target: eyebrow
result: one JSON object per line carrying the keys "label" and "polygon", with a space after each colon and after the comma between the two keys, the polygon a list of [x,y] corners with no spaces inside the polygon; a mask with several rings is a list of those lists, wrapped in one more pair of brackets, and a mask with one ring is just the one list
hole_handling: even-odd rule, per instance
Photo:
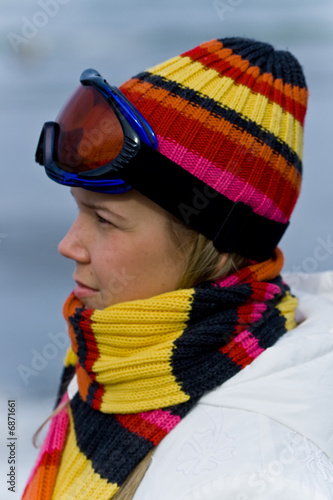
{"label": "eyebrow", "polygon": [[89,203],[81,201],[76,199],[72,191],[70,191],[76,202],[79,203],[85,207],[92,210],[102,210],[107,212],[111,215],[115,217],[121,222],[125,222],[127,221],[126,217],[114,212],[104,205],[102,203],[102,205],[98,203]]}

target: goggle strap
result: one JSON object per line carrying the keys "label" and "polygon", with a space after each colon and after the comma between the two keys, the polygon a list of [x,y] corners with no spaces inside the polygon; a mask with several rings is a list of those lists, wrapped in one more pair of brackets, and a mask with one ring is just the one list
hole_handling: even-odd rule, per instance
{"label": "goggle strap", "polygon": [[[157,151],[142,143],[140,150],[133,161],[124,167],[122,171],[122,178],[147,197],[171,213],[184,223],[203,234],[214,242],[214,246],[221,252],[234,252],[257,261],[263,261],[272,256],[273,252],[289,224],[285,224],[270,220],[253,212],[252,208],[241,202],[234,202],[206,184]],[[218,222],[222,219],[223,223]]]}

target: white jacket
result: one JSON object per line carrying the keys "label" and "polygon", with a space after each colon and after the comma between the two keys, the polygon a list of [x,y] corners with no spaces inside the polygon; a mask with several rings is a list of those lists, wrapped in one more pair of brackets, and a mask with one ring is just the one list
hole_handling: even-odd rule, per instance
{"label": "white jacket", "polygon": [[274,346],[263,353],[251,364],[223,385],[202,398],[199,403],[171,433],[165,437],[156,450],[151,463],[134,497],[137,500],[333,500],[333,271],[314,275],[294,276],[285,277],[286,281],[297,286],[292,291],[301,299],[296,318],[301,322],[297,328],[283,336]]}

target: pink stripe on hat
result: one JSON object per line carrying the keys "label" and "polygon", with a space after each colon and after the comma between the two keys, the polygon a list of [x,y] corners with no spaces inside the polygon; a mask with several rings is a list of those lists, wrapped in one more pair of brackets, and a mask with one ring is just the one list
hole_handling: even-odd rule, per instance
{"label": "pink stripe on hat", "polygon": [[[234,202],[240,201],[252,207],[255,213],[266,217],[277,222],[286,223],[288,219],[279,208],[266,194],[259,191],[248,183],[242,180],[230,172],[224,171],[213,163],[196,153],[191,152],[181,145],[177,145],[177,153],[183,157],[182,167],[191,173],[196,169],[195,176]],[[175,149],[175,144],[167,138],[158,136],[159,149],[161,153],[167,156],[170,149]],[[198,162],[201,168],[198,170]]]}

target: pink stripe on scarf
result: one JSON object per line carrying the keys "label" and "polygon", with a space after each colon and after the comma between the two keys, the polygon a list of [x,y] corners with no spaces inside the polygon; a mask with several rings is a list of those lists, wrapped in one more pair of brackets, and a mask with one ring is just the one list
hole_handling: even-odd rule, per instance
{"label": "pink stripe on scarf", "polygon": [[224,278],[220,280],[216,280],[215,286],[219,286],[223,287],[234,286],[238,284],[239,282],[238,276],[232,275],[231,276]]}
{"label": "pink stripe on scarf", "polygon": [[265,300],[271,300],[276,294],[280,293],[280,288],[276,285],[268,282],[265,295]]}
{"label": "pink stripe on scarf", "polygon": [[251,315],[252,321],[257,321],[262,318],[262,314],[267,308],[266,304],[262,303],[255,303],[253,306],[253,311]]}
{"label": "pink stripe on scarf", "polygon": [[159,427],[169,433],[180,421],[182,419],[178,416],[172,415],[169,411],[160,409],[156,410],[145,412],[139,414],[141,418]]}
{"label": "pink stripe on scarf", "polygon": [[240,344],[242,347],[250,357],[255,358],[265,350],[263,348],[259,347],[258,343],[258,339],[253,336],[252,333],[247,330],[245,330],[235,337],[234,341]]}
{"label": "pink stripe on scarf", "polygon": [[[191,173],[195,170],[195,176],[234,202],[241,201],[251,206],[256,213],[281,223],[286,223],[288,219],[274,202],[250,184],[243,181],[230,172],[224,171],[213,163],[198,154],[194,154],[181,145],[177,145],[177,156],[182,159],[183,168]],[[173,157],[175,153],[175,143],[169,139],[157,135],[160,152],[168,156],[168,151],[172,149]],[[219,184],[212,182],[212,179],[219,178]]]}
{"label": "pink stripe on scarf", "polygon": [[[67,408],[64,408],[61,412],[54,416],[51,420],[50,426],[40,451],[35,465],[30,475],[26,485],[26,489],[33,478],[40,464],[45,453],[52,454],[56,450],[61,451],[64,446],[66,438],[66,433],[69,420]],[[68,400],[68,396],[66,392],[60,404],[61,404]]]}

